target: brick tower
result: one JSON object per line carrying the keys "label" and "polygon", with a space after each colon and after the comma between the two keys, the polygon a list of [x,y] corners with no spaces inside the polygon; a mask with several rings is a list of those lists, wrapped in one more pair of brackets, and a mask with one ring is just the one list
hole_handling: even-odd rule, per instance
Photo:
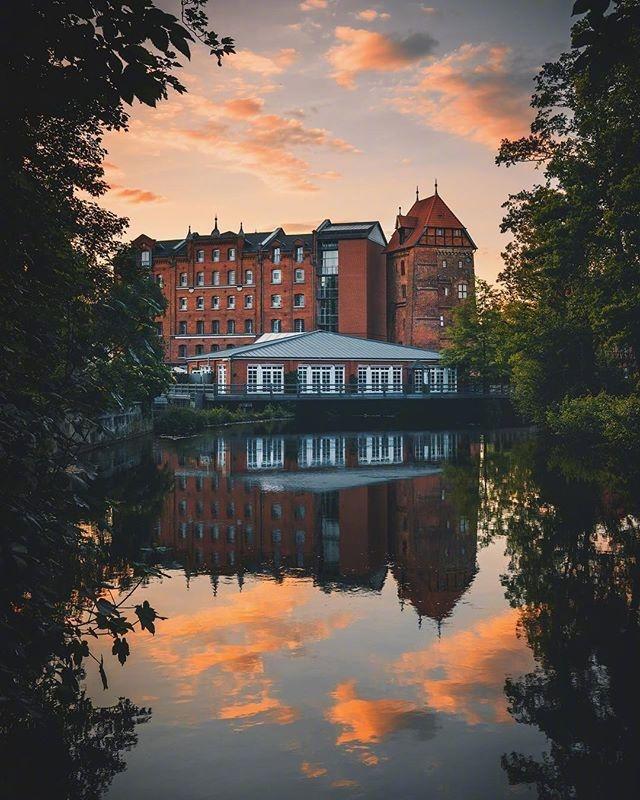
{"label": "brick tower", "polygon": [[447,343],[449,326],[453,308],[472,295],[474,284],[474,252],[476,247],[467,230],[439,195],[436,182],[434,195],[420,200],[416,188],[416,200],[407,215],[399,213],[396,220],[396,228],[385,251],[387,255],[388,340],[403,344],[440,350]]}

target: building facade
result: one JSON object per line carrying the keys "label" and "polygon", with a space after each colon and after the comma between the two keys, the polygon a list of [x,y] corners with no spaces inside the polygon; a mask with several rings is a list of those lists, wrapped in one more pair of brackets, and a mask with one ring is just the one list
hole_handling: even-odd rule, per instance
{"label": "building facade", "polygon": [[326,219],[313,233],[289,235],[281,228],[269,232],[219,231],[216,218],[214,229],[206,236],[190,231],[182,240],[155,240],[143,234],[135,242],[143,265],[148,266],[167,299],[167,311],[157,326],[165,344],[167,362],[176,365],[184,364],[187,358],[251,343],[263,333],[301,332],[319,329],[347,333],[365,338],[386,339],[386,272],[383,251],[387,241],[378,222],[334,223]]}
{"label": "building facade", "polygon": [[453,309],[472,295],[474,287],[474,252],[476,247],[467,230],[438,194],[436,183],[435,194],[419,201],[418,196],[407,215],[399,213],[396,219],[396,228],[386,249],[388,298],[387,313],[388,337],[390,341],[418,347],[431,347],[439,350],[447,344]]}
{"label": "building facade", "polygon": [[453,308],[472,294],[474,282],[474,244],[466,229],[436,192],[432,197],[416,201],[406,216],[399,213],[389,244],[378,221],[333,223],[327,218],[311,233],[287,234],[282,227],[269,232],[219,231],[217,218],[209,235],[190,231],[183,239],[157,240],[143,234],[134,241],[142,264],[148,267],[167,299],[167,312],[156,324],[165,344],[166,360],[173,365],[185,365],[188,358],[252,343],[262,334],[320,330],[438,350],[445,345]]}

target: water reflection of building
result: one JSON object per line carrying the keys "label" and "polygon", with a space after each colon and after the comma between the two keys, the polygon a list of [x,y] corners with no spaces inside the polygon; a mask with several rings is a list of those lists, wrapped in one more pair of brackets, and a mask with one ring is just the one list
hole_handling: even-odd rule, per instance
{"label": "water reflection of building", "polygon": [[190,570],[242,577],[245,572],[306,575],[328,592],[345,589],[381,590],[389,567],[398,583],[400,600],[412,604],[420,617],[428,616],[439,622],[447,616],[469,585],[475,572],[476,546],[476,517],[462,515],[452,500],[450,480],[443,468],[444,460],[458,458],[462,447],[468,456],[470,442],[453,433],[416,434],[376,433],[351,435],[267,436],[231,439],[215,436],[205,440],[196,453],[167,448],[158,450],[157,459],[175,473],[175,489],[168,497],[157,530],[157,544],[172,548]]}

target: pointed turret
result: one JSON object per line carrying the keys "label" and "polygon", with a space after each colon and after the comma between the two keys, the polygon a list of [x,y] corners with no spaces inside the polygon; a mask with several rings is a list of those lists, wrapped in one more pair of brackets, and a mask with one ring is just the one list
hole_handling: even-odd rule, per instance
{"label": "pointed turret", "polygon": [[211,236],[213,237],[217,237],[221,234],[218,228],[218,220],[217,213],[215,216],[214,227],[211,232]]}

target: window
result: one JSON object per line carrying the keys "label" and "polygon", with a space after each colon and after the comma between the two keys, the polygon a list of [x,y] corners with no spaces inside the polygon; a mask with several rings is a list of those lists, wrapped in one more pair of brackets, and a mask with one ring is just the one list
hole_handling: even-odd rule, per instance
{"label": "window", "polygon": [[188,331],[187,325],[188,325],[187,321],[180,321],[178,324],[178,331],[179,335],[186,335]]}
{"label": "window", "polygon": [[272,531],[272,542],[275,544],[280,544],[282,540],[282,535],[281,530],[277,529],[276,529]]}
{"label": "window", "polygon": [[163,329],[162,322],[155,322],[156,332],[158,336],[162,336],[163,334]]}
{"label": "window", "polygon": [[253,320],[251,319],[246,319],[244,322],[244,329],[245,333],[249,334],[253,334],[254,332]]}
{"label": "window", "polygon": [[252,364],[247,366],[247,393],[283,393],[284,389],[284,367],[281,365],[272,365]]}
{"label": "window", "polygon": [[197,263],[203,263],[205,259],[205,255],[204,250],[197,250],[196,255],[196,259]]}
{"label": "window", "polygon": [[406,292],[406,285],[403,284],[401,287],[401,296],[403,300],[406,300],[407,293]]}
{"label": "window", "polygon": [[282,505],[279,503],[273,503],[271,506],[271,518],[275,520],[282,519]]}
{"label": "window", "polygon": [[280,319],[272,319],[271,322],[271,332],[281,332],[282,328],[281,321]]}
{"label": "window", "polygon": [[179,310],[184,311],[188,310],[187,309],[187,298],[185,297],[180,297],[179,300]]}
{"label": "window", "polygon": [[374,365],[370,366],[358,366],[358,390],[362,392],[401,392],[403,388],[402,373],[402,367],[398,365],[390,366],[381,366]]}
{"label": "window", "polygon": [[220,321],[218,320],[212,320],[211,325],[211,333],[214,334],[219,334],[220,332]]}
{"label": "window", "polygon": [[245,503],[244,508],[244,517],[247,519],[251,519],[253,515],[253,508],[251,503]]}
{"label": "window", "polygon": [[271,272],[271,282],[274,284],[280,284],[282,281],[282,271],[279,269],[273,269]]}
{"label": "window", "polygon": [[445,297],[449,296],[450,290],[451,289],[447,286],[443,287],[443,292]]}
{"label": "window", "polygon": [[272,296],[271,294],[271,307],[274,308],[280,308],[282,304],[282,302],[281,295],[277,294],[273,294]]}
{"label": "window", "polygon": [[178,348],[178,356],[181,358],[185,358],[187,355],[187,345],[181,344]]}
{"label": "window", "polygon": [[219,351],[220,347],[218,344],[214,344],[212,348],[213,351]]}
{"label": "window", "polygon": [[204,351],[204,346],[201,344],[197,344],[195,347],[195,355],[203,355]]}
{"label": "window", "polygon": [[305,518],[306,514],[306,507],[303,505],[297,505],[294,510],[294,515],[295,519],[300,520]]}
{"label": "window", "polygon": [[279,264],[281,260],[281,248],[279,247],[274,247],[273,252],[273,257],[272,259],[274,264]]}
{"label": "window", "polygon": [[253,306],[253,295],[248,295],[248,294],[244,296],[244,307],[249,309],[254,307]]}
{"label": "window", "polygon": [[447,267],[447,262],[446,260],[442,260],[442,268],[446,269]]}
{"label": "window", "polygon": [[227,308],[230,309],[235,309],[236,305],[235,300],[236,302],[236,299],[234,295],[231,295],[227,296]]}
{"label": "window", "polygon": [[216,248],[212,250],[212,261],[217,262],[221,261],[220,260],[220,250]]}
{"label": "window", "polygon": [[454,229],[453,234],[453,236],[458,237],[459,237],[462,235],[462,231],[459,229]]}
{"label": "window", "polygon": [[319,269],[319,284],[317,292],[318,303],[317,305],[318,327],[325,330],[338,331],[338,294],[339,252],[337,243],[322,243],[321,263]]}
{"label": "window", "polygon": [[303,294],[295,294],[294,297],[294,308],[303,308],[305,305],[305,298]]}
{"label": "window", "polygon": [[235,285],[236,283],[236,271],[234,270],[229,270],[227,273],[227,281],[228,285]]}
{"label": "window", "polygon": [[141,254],[141,262],[143,266],[150,266],[151,262],[151,252],[147,250],[143,250]]}
{"label": "window", "polygon": [[294,331],[297,332],[304,332],[304,320],[299,318],[295,319],[294,320]]}
{"label": "window", "polygon": [[295,261],[298,263],[302,262],[304,258],[304,249],[302,245],[299,245],[295,247]]}
{"label": "window", "polygon": [[466,299],[468,295],[468,287],[466,283],[460,283],[458,286],[458,299]]}
{"label": "window", "polygon": [[463,262],[462,260],[458,260],[458,267],[460,270],[463,266]]}
{"label": "window", "polygon": [[196,323],[196,334],[201,335],[205,334],[204,325],[204,321],[202,320],[197,320]]}
{"label": "window", "polygon": [[212,296],[211,301],[211,308],[215,310],[220,308],[220,297],[218,296]]}
{"label": "window", "polygon": [[344,385],[345,369],[343,365],[320,364],[322,365],[313,364],[311,365],[299,365],[297,371],[298,388],[304,393],[311,393],[315,394],[326,393],[334,393],[342,391]]}
{"label": "window", "polygon": [[196,299],[196,309],[199,310],[203,310],[204,308],[204,297],[200,296],[199,295]]}
{"label": "window", "polygon": [[403,277],[405,274],[405,263],[403,259],[400,263],[400,273]]}
{"label": "window", "polygon": [[436,236],[443,236],[443,229],[441,228],[436,228]]}
{"label": "window", "polygon": [[236,324],[234,320],[227,320],[227,333],[230,334],[235,334],[236,330]]}
{"label": "window", "polygon": [[445,322],[444,315],[440,315],[439,320],[439,325],[440,327],[444,327],[445,326]]}
{"label": "window", "polygon": [[181,287],[185,287],[188,285],[187,278],[187,272],[182,272],[184,273],[180,273],[179,280],[179,286]]}
{"label": "window", "polygon": [[159,274],[155,277],[157,285],[161,288],[163,288],[164,284],[163,276]]}
{"label": "window", "polygon": [[305,273],[304,269],[300,268],[298,268],[294,270],[294,282],[297,283],[303,283],[305,279]]}
{"label": "window", "polygon": [[212,283],[215,287],[216,286],[220,285],[220,271],[216,270],[212,272]]}
{"label": "window", "polygon": [[236,249],[234,248],[229,248],[228,251],[228,260],[231,261],[235,261],[236,257]]}
{"label": "window", "polygon": [[244,281],[246,285],[253,285],[254,279],[252,270],[245,270],[244,277]]}
{"label": "window", "polygon": [[198,272],[196,275],[196,285],[199,286],[203,286],[205,285],[204,272]]}

